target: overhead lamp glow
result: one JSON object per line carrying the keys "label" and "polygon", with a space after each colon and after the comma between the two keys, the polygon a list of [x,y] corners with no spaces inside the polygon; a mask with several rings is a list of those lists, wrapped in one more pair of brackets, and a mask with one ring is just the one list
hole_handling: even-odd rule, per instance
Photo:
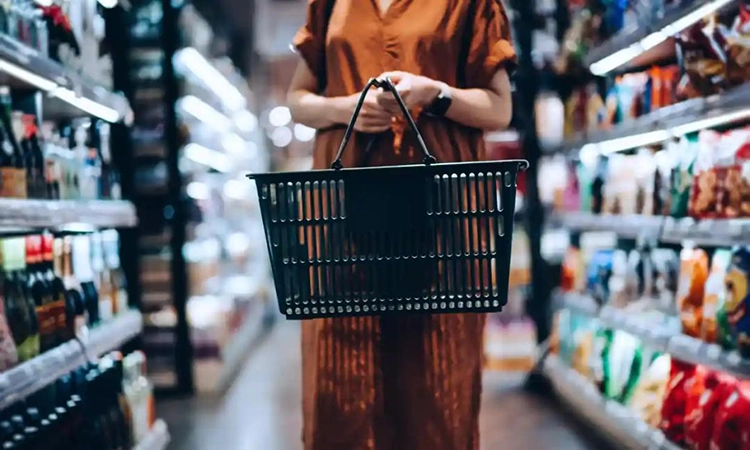
{"label": "overhead lamp glow", "polygon": [[178,108],[200,121],[219,131],[226,131],[232,128],[232,124],[229,118],[202,100],[192,95],[188,95],[178,100]]}
{"label": "overhead lamp glow", "polygon": [[98,0],[98,3],[101,5],[105,8],[109,9],[113,8],[118,4],[118,0]]}
{"label": "overhead lamp glow", "polygon": [[88,98],[77,96],[75,92],[66,88],[56,88],[50,94],[65,102],[85,112],[109,122],[114,123],[120,120],[120,113],[117,111],[107,106],[103,105]]}
{"label": "overhead lamp glow", "polygon": [[245,149],[247,145],[247,142],[235,133],[230,133],[225,135],[222,139],[222,146],[228,153],[236,155],[241,155],[245,153]]}
{"label": "overhead lamp glow", "polygon": [[288,107],[282,106],[278,106],[270,110],[268,118],[270,124],[275,127],[283,127],[287,125],[291,122],[292,118],[291,113]]}
{"label": "overhead lamp glow", "polygon": [[186,187],[186,192],[188,196],[194,199],[199,200],[205,200],[209,199],[210,195],[210,189],[206,184],[201,182],[194,181],[189,183]]}
{"label": "overhead lamp glow", "polygon": [[198,79],[208,88],[214,92],[222,101],[227,108],[233,111],[237,111],[246,107],[246,100],[243,94],[195,48],[189,47],[180,50],[176,52],[174,58],[175,64],[185,72],[189,72]]}
{"label": "overhead lamp glow", "polygon": [[237,200],[241,200],[247,197],[247,195],[249,184],[239,180],[234,179],[230,179],[224,184],[223,189],[224,196],[228,198]]}
{"label": "overhead lamp glow", "polygon": [[238,111],[233,117],[235,125],[239,130],[248,133],[253,132],[257,127],[258,121],[257,117],[248,110],[244,109],[245,110]]}
{"label": "overhead lamp glow", "polygon": [[314,139],[316,134],[316,130],[310,127],[306,126],[302,124],[294,124],[294,137],[298,140],[304,142],[308,142]]}
{"label": "overhead lamp glow", "polygon": [[624,49],[618,51],[601,59],[590,65],[590,71],[595,75],[602,76],[629,62],[638,56],[662,43],[670,37],[682,31],[734,1],[735,0],[713,0],[707,1],[701,6],[671,23],[660,30],[650,34],[643,38],[638,42]]}
{"label": "overhead lamp glow", "polygon": [[231,171],[231,162],[227,156],[217,151],[205,147],[195,143],[190,143],[183,149],[185,157],[199,164],[204,165],[220,172],[227,172]]}
{"label": "overhead lamp glow", "polygon": [[291,130],[287,127],[279,127],[274,130],[271,135],[271,139],[274,145],[281,148],[288,146],[292,142],[293,134]]}
{"label": "overhead lamp glow", "polygon": [[15,78],[19,79],[43,91],[49,92],[53,90],[57,87],[57,83],[49,79],[33,73],[19,66],[0,59],[0,71],[4,72]]}

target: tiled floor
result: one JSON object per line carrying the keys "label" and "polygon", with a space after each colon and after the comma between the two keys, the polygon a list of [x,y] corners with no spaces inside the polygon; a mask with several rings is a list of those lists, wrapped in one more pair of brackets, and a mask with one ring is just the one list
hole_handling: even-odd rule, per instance
{"label": "tiled floor", "polygon": [[[301,428],[299,362],[299,330],[294,324],[280,323],[251,355],[246,366],[223,398],[182,400],[172,400],[159,403],[158,411],[168,422],[173,438],[170,450],[301,450],[300,433]],[[606,446],[583,437],[583,433],[558,406],[527,394],[505,380],[487,376],[481,418],[483,450],[604,450]]]}

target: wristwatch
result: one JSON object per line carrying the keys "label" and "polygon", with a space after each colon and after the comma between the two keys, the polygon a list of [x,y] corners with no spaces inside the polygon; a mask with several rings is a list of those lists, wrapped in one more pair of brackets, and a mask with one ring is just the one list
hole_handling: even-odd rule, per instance
{"label": "wristwatch", "polygon": [[440,91],[437,96],[432,102],[426,109],[426,112],[430,115],[440,117],[442,117],[446,114],[452,103],[452,99],[450,89],[445,83],[441,83]]}

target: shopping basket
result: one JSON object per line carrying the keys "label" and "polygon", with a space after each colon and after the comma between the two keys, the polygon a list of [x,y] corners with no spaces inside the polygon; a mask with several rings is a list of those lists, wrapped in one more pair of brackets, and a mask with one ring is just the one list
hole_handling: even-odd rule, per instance
{"label": "shopping basket", "polygon": [[[290,319],[296,319],[389,314],[483,312],[499,311],[506,304],[515,202],[517,173],[529,164],[523,160],[514,160],[439,164],[428,150],[403,101],[390,81],[371,79],[363,91],[331,169],[302,172],[252,174],[247,176],[256,183],[280,312]],[[341,160],[366,94],[373,85],[393,93],[424,154],[424,164],[343,169]]]}

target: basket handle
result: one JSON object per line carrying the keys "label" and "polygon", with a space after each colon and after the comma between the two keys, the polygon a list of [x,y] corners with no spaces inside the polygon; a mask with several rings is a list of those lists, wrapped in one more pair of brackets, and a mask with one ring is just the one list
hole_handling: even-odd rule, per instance
{"label": "basket handle", "polygon": [[331,169],[338,170],[343,168],[341,158],[346,147],[351,137],[357,119],[368,92],[373,87],[378,87],[391,92],[396,100],[400,108],[410,127],[416,136],[420,147],[424,156],[423,163],[429,165],[437,162],[436,158],[432,156],[427,148],[422,136],[418,129],[405,104],[391,80],[387,77],[381,80],[372,77],[365,86],[357,103],[336,156],[335,160],[331,165]]}

